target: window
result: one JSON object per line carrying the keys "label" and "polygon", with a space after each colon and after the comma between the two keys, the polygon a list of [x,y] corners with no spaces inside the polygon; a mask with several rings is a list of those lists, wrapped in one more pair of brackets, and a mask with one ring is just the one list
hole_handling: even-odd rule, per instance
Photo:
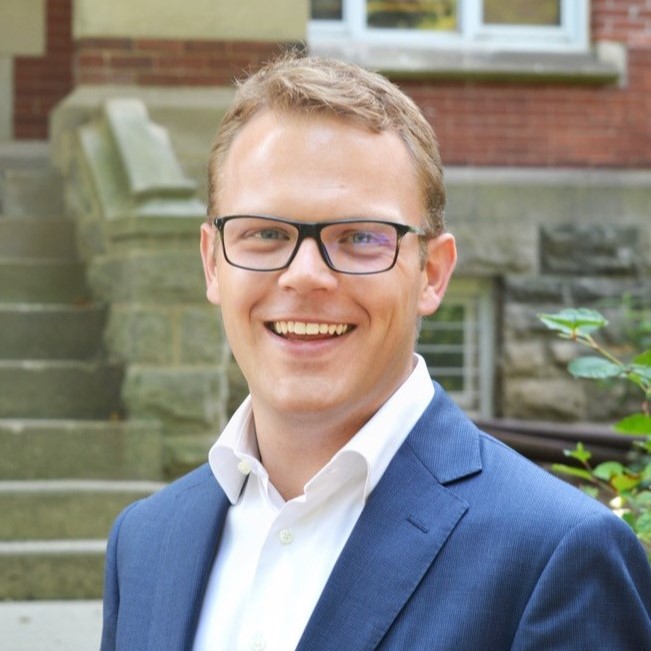
{"label": "window", "polygon": [[341,41],[370,45],[380,44],[436,48],[450,48],[562,51],[587,51],[588,20],[588,0],[311,0],[310,44],[316,46]]}
{"label": "window", "polygon": [[425,358],[431,376],[446,389],[460,406],[474,416],[492,416],[493,388],[493,350],[494,346],[493,305],[490,282],[459,278],[454,279],[439,310],[433,316],[423,319],[417,351]]}

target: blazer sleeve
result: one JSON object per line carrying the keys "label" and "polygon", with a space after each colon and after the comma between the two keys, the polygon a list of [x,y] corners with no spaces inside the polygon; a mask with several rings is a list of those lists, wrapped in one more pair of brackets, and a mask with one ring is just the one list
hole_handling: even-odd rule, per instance
{"label": "blazer sleeve", "polygon": [[103,602],[103,624],[100,651],[116,651],[116,638],[120,598],[118,572],[118,545],[121,526],[126,516],[139,502],[135,502],[122,511],[116,520],[111,530],[108,540],[105,561],[105,572]]}
{"label": "blazer sleeve", "polygon": [[574,527],[563,537],[540,576],[527,604],[515,636],[511,651],[540,651],[552,649],[556,651],[651,651],[651,571],[643,550],[632,531],[624,522],[607,513],[593,516]]}

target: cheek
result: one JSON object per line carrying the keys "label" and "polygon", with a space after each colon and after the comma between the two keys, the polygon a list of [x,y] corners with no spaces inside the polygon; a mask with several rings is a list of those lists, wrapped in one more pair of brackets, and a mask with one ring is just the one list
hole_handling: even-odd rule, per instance
{"label": "cheek", "polygon": [[226,269],[218,266],[214,288],[215,296],[219,298],[223,319],[235,335],[251,326],[252,313],[268,293],[260,279],[251,275],[255,272],[247,272],[230,267]]}

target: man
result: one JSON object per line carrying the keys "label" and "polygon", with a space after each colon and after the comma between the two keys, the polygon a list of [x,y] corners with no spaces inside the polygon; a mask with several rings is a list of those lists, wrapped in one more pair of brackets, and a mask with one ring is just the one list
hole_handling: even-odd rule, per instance
{"label": "man", "polygon": [[500,651],[597,649],[615,651],[651,649],[651,575],[645,555],[629,528],[600,504],[549,475],[476,428],[428,376],[423,360],[414,354],[419,319],[437,310],[455,265],[455,242],[443,225],[444,189],[439,155],[432,130],[412,101],[381,77],[339,62],[287,56],[270,64],[242,84],[218,134],[210,166],[210,221],[201,228],[201,248],[209,301],[220,306],[227,336],[251,392],[210,452],[209,463],[154,496],[128,508],[115,524],[107,550],[103,650],[357,650]]}

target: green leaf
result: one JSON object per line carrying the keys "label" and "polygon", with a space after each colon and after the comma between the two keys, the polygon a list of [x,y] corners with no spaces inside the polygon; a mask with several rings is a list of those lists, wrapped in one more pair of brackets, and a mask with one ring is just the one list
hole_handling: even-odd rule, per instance
{"label": "green leaf", "polygon": [[616,423],[613,427],[614,430],[619,433],[633,435],[644,435],[651,436],[651,415],[643,413],[637,413],[626,417]]}
{"label": "green leaf", "polygon": [[636,530],[639,534],[646,535],[651,535],[651,512],[645,512],[640,515],[637,519],[636,524]]}
{"label": "green leaf", "polygon": [[636,448],[642,453],[646,453],[651,455],[651,435],[642,441],[635,441],[633,445]]}
{"label": "green leaf", "polygon": [[581,488],[582,491],[591,497],[597,499],[599,496],[599,490],[597,487],[591,486],[582,485]]}
{"label": "green leaf", "polygon": [[578,442],[576,446],[573,450],[564,450],[563,453],[565,456],[576,459],[582,463],[586,463],[592,458],[592,454],[589,450],[585,449],[583,442]]}
{"label": "green leaf", "polygon": [[625,492],[629,491],[639,485],[641,481],[640,477],[636,475],[624,474],[620,474],[612,477],[610,481],[611,485],[619,492]]}
{"label": "green leaf", "polygon": [[624,367],[609,361],[600,357],[592,356],[584,356],[571,361],[568,365],[568,370],[574,377],[594,379],[603,379],[616,377],[620,375],[624,369]]}
{"label": "green leaf", "polygon": [[612,461],[608,461],[600,464],[595,467],[593,471],[594,476],[605,481],[610,481],[613,476],[621,474],[624,472],[624,466],[620,463]]}
{"label": "green leaf", "polygon": [[626,512],[622,515],[622,519],[633,529],[633,531],[637,532],[636,523],[636,518],[634,514],[630,512]]}
{"label": "green leaf", "polygon": [[552,471],[559,473],[568,475],[580,478],[589,481],[594,481],[590,472],[584,469],[579,468],[562,464],[552,464]]}
{"label": "green leaf", "polygon": [[649,509],[651,514],[651,491],[642,491],[635,496],[635,504],[641,508],[643,507]]}
{"label": "green leaf", "polygon": [[[651,479],[651,463],[647,463],[640,473],[643,481],[647,481]],[[648,494],[651,496],[651,493]]]}
{"label": "green leaf", "polygon": [[651,348],[638,355],[632,360],[633,364],[645,366],[651,368]]}
{"label": "green leaf", "polygon": [[576,332],[584,334],[588,334],[597,330],[607,325],[607,321],[599,312],[584,308],[575,309],[565,309],[555,314],[539,314],[538,317],[546,327],[552,330],[560,332],[568,335],[572,335]]}
{"label": "green leaf", "polygon": [[634,374],[647,381],[651,380],[651,366],[634,363],[627,367],[627,371]]}

